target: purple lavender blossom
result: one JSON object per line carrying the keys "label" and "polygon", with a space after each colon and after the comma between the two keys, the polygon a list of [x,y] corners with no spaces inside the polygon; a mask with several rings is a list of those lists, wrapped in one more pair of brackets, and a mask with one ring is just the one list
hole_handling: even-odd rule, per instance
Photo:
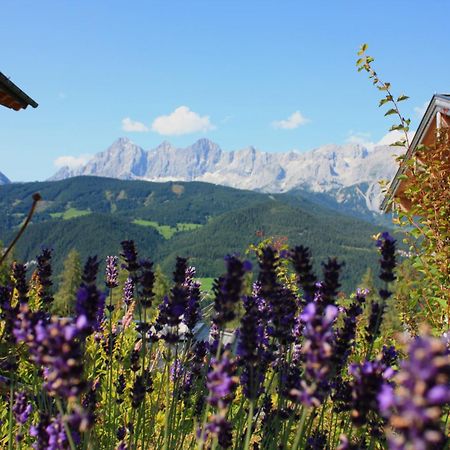
{"label": "purple lavender blossom", "polygon": [[174,285],[171,290],[166,307],[165,313],[168,327],[174,327],[176,331],[166,334],[165,338],[175,342],[178,338],[178,327],[187,308],[189,291],[185,283],[186,279],[187,259],[179,257],[177,257],[175,270],[173,274]]}
{"label": "purple lavender blossom", "polygon": [[134,282],[137,278],[137,273],[140,267],[138,261],[138,257],[134,241],[130,240],[126,240],[121,242],[122,250],[121,256],[122,256],[125,262],[122,267],[128,271]]}
{"label": "purple lavender blossom", "polygon": [[327,263],[322,263],[323,269],[323,281],[321,284],[321,291],[320,300],[324,307],[327,305],[334,305],[335,303],[339,288],[341,285],[339,282],[340,273],[345,263],[339,263],[336,258],[329,258]]}
{"label": "purple lavender blossom", "polygon": [[128,308],[132,302],[134,298],[134,284],[132,278],[128,277],[125,282],[124,285],[123,292],[123,296],[122,298],[124,303]]}
{"label": "purple lavender blossom", "polygon": [[262,250],[259,262],[260,270],[258,280],[260,287],[259,295],[266,301],[268,308],[268,315],[269,323],[267,329],[269,335],[275,337],[283,346],[293,341],[294,336],[292,331],[295,325],[295,320],[297,309],[297,303],[294,294],[289,290],[281,285],[277,279],[277,272],[279,265],[279,257],[276,251],[272,247],[268,246]]}
{"label": "purple lavender blossom", "polygon": [[76,306],[75,306],[77,326],[87,335],[99,330],[104,317],[105,299],[105,294],[96,288],[96,280],[99,263],[96,257],[89,257],[85,265],[81,285],[77,292]]}
{"label": "purple lavender blossom", "polygon": [[28,402],[28,398],[24,392],[15,392],[15,399],[13,407],[13,412],[16,422],[21,425],[24,425],[27,421],[32,411],[32,405]]}
{"label": "purple lavender blossom", "polygon": [[396,259],[395,255],[396,247],[396,240],[387,232],[382,232],[380,239],[377,240],[376,245],[379,249],[381,255],[380,262],[380,273],[379,278],[384,281],[388,283],[393,281],[396,279],[394,271],[396,264]]}
{"label": "purple lavender blossom", "polygon": [[222,410],[227,409],[232,399],[234,391],[237,386],[237,378],[235,375],[236,367],[234,362],[230,357],[229,353],[225,352],[219,360],[212,358],[211,361],[211,370],[207,376],[207,386],[209,393],[208,402],[213,406],[217,407]]}
{"label": "purple lavender blossom", "polygon": [[393,380],[397,383],[395,387],[385,383],[378,395],[379,406],[383,414],[388,418],[392,431],[388,431],[389,448],[393,450],[405,450],[414,448],[419,450],[438,449],[443,449],[448,441],[443,431],[440,419],[443,407],[447,406],[450,402],[450,353],[447,348],[444,340],[425,335],[416,338],[410,343],[407,358],[401,362],[399,371]]}
{"label": "purple lavender blossom", "polygon": [[306,442],[305,450],[325,450],[327,447],[327,433],[318,429],[316,429],[308,438]]}
{"label": "purple lavender blossom", "polygon": [[44,450],[48,448],[48,443],[49,437],[46,429],[50,423],[50,420],[47,414],[41,412],[39,418],[39,422],[35,425],[30,426],[30,435],[35,438],[35,441],[32,445],[33,449],[38,450]]}
{"label": "purple lavender blossom", "polygon": [[245,313],[241,320],[241,325],[239,329],[239,338],[237,348],[237,354],[239,358],[239,365],[243,367],[240,378],[244,393],[247,398],[256,399],[261,392],[261,388],[264,381],[265,373],[268,364],[265,357],[266,349],[265,331],[258,305],[258,299],[252,296],[244,298],[244,303]]}
{"label": "purple lavender blossom", "polygon": [[52,272],[51,262],[52,256],[52,250],[44,248],[41,253],[37,258],[37,267],[36,271],[39,282],[40,287],[38,293],[38,295],[44,305],[50,305],[53,301],[53,296],[51,293],[51,288],[53,284],[51,280]]}
{"label": "purple lavender blossom", "polygon": [[19,304],[12,306],[11,302],[12,298],[12,290],[8,287],[0,286],[0,299],[1,317],[4,322],[4,331],[6,339],[10,342],[14,342],[14,337],[13,332],[19,310]]}
{"label": "purple lavender blossom", "polygon": [[82,376],[83,372],[82,357],[80,344],[77,338],[78,332],[77,327],[67,320],[54,317],[50,323],[43,323],[39,322],[35,327],[35,339],[30,348],[32,357],[35,363],[44,367],[44,388],[52,395],[56,395],[65,398],[73,398],[78,396],[85,388],[85,383]]}
{"label": "purple lavender blossom", "polygon": [[135,409],[139,407],[143,401],[145,397],[146,392],[145,381],[144,376],[140,374],[141,375],[136,375],[136,377],[133,385],[131,391],[131,406]]}
{"label": "purple lavender blossom", "polygon": [[365,450],[367,447],[364,442],[351,442],[348,437],[344,434],[343,433],[340,437],[340,441],[338,447],[337,445],[336,450]]}
{"label": "purple lavender blossom", "polygon": [[216,325],[221,328],[228,322],[235,318],[235,305],[239,302],[243,285],[244,274],[248,271],[249,267],[246,263],[241,261],[237,256],[228,256],[225,258],[227,269],[226,274],[217,279],[214,284],[213,289],[215,296],[214,304],[215,314],[213,320]]}
{"label": "purple lavender blossom", "polygon": [[50,423],[45,430],[48,436],[48,450],[64,450],[69,448],[69,443],[64,426],[63,420],[60,415],[52,419]]}
{"label": "purple lavender blossom", "polygon": [[194,281],[195,271],[195,267],[188,267],[186,270],[185,285],[188,290],[188,302],[187,307],[184,314],[183,321],[188,328],[191,334],[196,324],[201,320],[201,316],[200,301],[201,300],[200,283]]}
{"label": "purple lavender blossom", "polygon": [[311,302],[305,308],[301,316],[301,320],[305,323],[304,332],[304,342],[301,351],[305,359],[305,371],[304,378],[300,384],[300,388],[291,390],[291,396],[306,406],[319,406],[322,402],[329,388],[329,378],[332,367],[332,357],[335,338],[333,330],[333,326],[339,310],[333,305],[327,305],[322,315],[315,302]]}
{"label": "purple lavender blossom", "polygon": [[213,416],[209,421],[206,427],[206,431],[213,435],[217,436],[218,442],[221,447],[225,449],[231,447],[232,443],[232,424],[222,415],[218,414]]}
{"label": "purple lavender blossom", "polygon": [[118,286],[118,256],[106,256],[106,260],[105,283],[108,288],[112,289]]}
{"label": "purple lavender blossom", "polygon": [[392,368],[385,365],[380,358],[372,361],[366,361],[360,364],[351,364],[349,368],[349,372],[352,377],[350,384],[351,390],[351,405],[352,409],[351,418],[353,423],[359,426],[376,421],[380,414],[377,398],[384,383],[388,381],[393,376],[394,372]]}
{"label": "purple lavender blossom", "polygon": [[341,375],[342,371],[346,364],[354,344],[358,317],[362,314],[363,310],[362,307],[365,303],[367,292],[359,289],[356,293],[355,298],[348,308],[345,308],[344,324],[342,328],[338,330],[336,337],[335,349],[333,354],[334,370],[335,376],[338,377]]}
{"label": "purple lavender blossom", "polygon": [[18,296],[18,300],[20,304],[28,303],[29,298],[28,297],[28,284],[26,280],[27,272],[26,266],[17,262],[13,264],[13,272],[14,286],[17,292]]}
{"label": "purple lavender blossom", "polygon": [[291,250],[291,258],[297,277],[297,283],[299,287],[303,292],[304,302],[307,303],[313,300],[316,288],[315,284],[317,279],[313,272],[311,261],[311,253],[309,249],[303,246],[298,246]]}
{"label": "purple lavender blossom", "polygon": [[151,308],[152,302],[154,295],[153,289],[155,281],[155,276],[153,270],[153,264],[149,259],[145,259],[140,261],[141,272],[139,276],[139,283],[140,289],[139,294],[139,304],[146,308]]}

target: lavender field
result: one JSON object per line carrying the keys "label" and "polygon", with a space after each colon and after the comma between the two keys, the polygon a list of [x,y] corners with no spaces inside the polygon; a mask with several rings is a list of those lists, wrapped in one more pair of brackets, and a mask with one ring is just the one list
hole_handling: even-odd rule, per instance
{"label": "lavender field", "polygon": [[[396,240],[386,232],[377,239],[382,287],[376,294],[360,288],[348,299],[338,296],[341,262],[333,258],[324,262],[320,281],[312,271],[310,251],[302,246],[276,249],[265,241],[257,248],[258,266],[233,255],[225,258],[223,275],[214,283],[212,310],[203,315],[204,295],[195,279],[195,270],[185,258],[177,258],[171,287],[156,310],[153,306],[155,277],[151,260],[141,257],[132,241],[123,241],[121,256],[107,257],[106,274],[98,274],[99,261],[94,257],[85,262],[81,285],[76,292],[74,317],[61,318],[52,314],[51,251],[45,250],[37,258],[37,267],[28,283],[26,265],[12,264],[11,284],[0,287],[2,318],[2,376],[1,442],[3,448],[66,449],[362,449],[367,448],[414,449],[445,448],[448,412],[450,363],[448,337],[433,337],[428,330],[395,342],[380,335],[396,278]],[[195,337],[198,323],[205,323],[210,332],[205,341]],[[230,323],[235,323],[238,314],[239,323],[232,343],[225,339]],[[123,286],[119,286],[119,272],[127,274]],[[117,303],[112,302],[114,292],[120,291]]]}

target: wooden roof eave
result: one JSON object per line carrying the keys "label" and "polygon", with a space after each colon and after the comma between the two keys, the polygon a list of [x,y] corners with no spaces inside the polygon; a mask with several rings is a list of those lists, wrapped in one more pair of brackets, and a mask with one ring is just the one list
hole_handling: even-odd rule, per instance
{"label": "wooden roof eave", "polygon": [[26,109],[29,104],[34,108],[38,106],[37,102],[36,102],[5,76],[4,74],[0,72],[0,105],[2,105],[15,110]]}

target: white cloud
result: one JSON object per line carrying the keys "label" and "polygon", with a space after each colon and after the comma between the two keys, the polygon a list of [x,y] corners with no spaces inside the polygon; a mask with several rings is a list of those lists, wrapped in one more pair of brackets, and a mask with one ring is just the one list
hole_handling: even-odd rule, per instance
{"label": "white cloud", "polygon": [[122,120],[122,128],[124,131],[131,132],[145,132],[149,131],[148,127],[143,123],[138,121],[133,121],[131,118],[127,117],[123,119]]}
{"label": "white cloud", "polygon": [[92,157],[93,156],[88,154],[85,154],[81,155],[77,156],[79,157],[69,156],[61,156],[55,159],[54,161],[54,165],[59,168],[67,166],[68,167],[72,169],[75,168],[79,167],[86,164]]}
{"label": "white cloud", "polygon": [[297,110],[293,113],[285,120],[276,121],[272,122],[272,126],[275,128],[282,129],[295,129],[302,125],[304,125],[309,122],[311,121],[304,116],[303,116],[301,112]]}
{"label": "white cloud", "polygon": [[[404,132],[397,130],[393,131],[390,131],[380,139],[375,145],[379,146],[386,145],[390,145],[396,142],[401,141],[405,139],[405,135]],[[416,131],[409,131],[408,133],[408,137],[410,144],[414,136],[415,132]]]}
{"label": "white cloud", "polygon": [[414,107],[414,111],[416,114],[418,118],[422,118],[425,113],[429,103],[428,101],[425,101],[422,106],[418,106]]}
{"label": "white cloud", "polygon": [[368,147],[373,146],[374,143],[370,141],[371,134],[367,132],[359,132],[351,130],[350,132],[349,130],[348,136],[346,140],[347,143],[358,144]]}
{"label": "white cloud", "polygon": [[[388,146],[396,142],[401,141],[405,138],[404,133],[398,130],[394,130],[396,131],[391,131],[384,135],[379,141],[375,142],[371,140],[371,134],[367,132],[362,132],[350,131],[347,138],[345,142],[348,143],[359,144],[370,150],[377,146]],[[408,137],[410,144],[414,136],[415,131],[409,131],[408,133]]]}
{"label": "white cloud", "polygon": [[201,116],[195,112],[191,111],[188,106],[180,106],[168,115],[163,115],[156,118],[153,122],[151,128],[153,131],[162,135],[179,135],[197,132],[205,132],[216,128],[211,122],[209,116]]}

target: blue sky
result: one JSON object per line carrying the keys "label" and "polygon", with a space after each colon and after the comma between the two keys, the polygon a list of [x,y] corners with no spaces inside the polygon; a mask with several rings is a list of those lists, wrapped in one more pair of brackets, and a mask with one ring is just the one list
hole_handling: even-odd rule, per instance
{"label": "blue sky", "polygon": [[294,1],[196,0],[126,1],[2,0],[2,24],[0,28],[0,69],[39,103],[39,108],[16,112],[0,107],[0,170],[14,181],[42,180],[56,172],[55,160],[62,157],[83,158],[105,149],[118,137],[126,136],[148,150],[167,140],[178,146],[186,146],[205,136],[230,151],[251,145],[267,151],[307,150],[328,143],[345,143],[349,138],[378,142],[385,134],[391,123],[377,107],[379,95],[365,76],[355,70],[356,51],[361,43],[368,42],[378,70],[392,83],[394,92],[412,97],[404,106],[404,112],[416,126],[423,106],[435,92],[450,92],[449,68],[448,20],[450,5],[447,1],[406,1]]}

